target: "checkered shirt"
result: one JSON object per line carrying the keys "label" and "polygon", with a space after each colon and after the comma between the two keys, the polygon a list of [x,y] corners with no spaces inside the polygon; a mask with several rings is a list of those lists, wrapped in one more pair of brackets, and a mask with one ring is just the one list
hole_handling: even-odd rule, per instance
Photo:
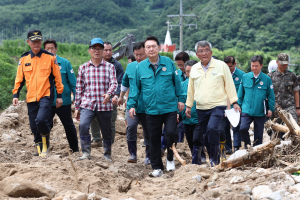
{"label": "checkered shirt", "polygon": [[99,66],[95,66],[90,60],[79,67],[77,81],[76,85],[75,108],[77,110],[83,108],[91,110],[95,110],[96,106],[98,111],[109,111],[113,110],[112,100],[110,99],[107,104],[102,104],[104,97],[101,95],[108,94],[114,95],[118,85],[116,77],[116,74],[114,65],[110,63],[103,60],[102,61]]}

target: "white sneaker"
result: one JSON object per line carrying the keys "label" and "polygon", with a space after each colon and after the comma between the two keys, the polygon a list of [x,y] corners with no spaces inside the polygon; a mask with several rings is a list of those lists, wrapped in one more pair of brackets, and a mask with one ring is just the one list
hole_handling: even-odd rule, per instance
{"label": "white sneaker", "polygon": [[174,171],[175,169],[175,165],[174,160],[172,161],[168,161],[168,159],[166,159],[167,165],[166,167],[167,171]]}
{"label": "white sneaker", "polygon": [[89,153],[85,152],[84,151],[82,157],[79,157],[78,160],[90,159],[88,160],[92,159],[91,158]]}
{"label": "white sneaker", "polygon": [[159,177],[163,175],[163,171],[160,169],[154,169],[152,173],[151,171],[149,174],[150,177]]}

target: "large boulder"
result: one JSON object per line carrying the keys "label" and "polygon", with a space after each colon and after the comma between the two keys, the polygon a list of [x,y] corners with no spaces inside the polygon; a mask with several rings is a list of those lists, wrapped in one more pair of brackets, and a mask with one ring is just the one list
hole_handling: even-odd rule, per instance
{"label": "large boulder", "polygon": [[32,181],[26,180],[20,177],[12,176],[11,176],[4,179],[0,182],[0,188],[2,188],[3,193],[9,196],[14,197],[24,197],[24,198],[28,197],[32,197],[37,198],[45,196],[51,198],[55,197],[55,189],[47,185],[43,184],[39,184]]}

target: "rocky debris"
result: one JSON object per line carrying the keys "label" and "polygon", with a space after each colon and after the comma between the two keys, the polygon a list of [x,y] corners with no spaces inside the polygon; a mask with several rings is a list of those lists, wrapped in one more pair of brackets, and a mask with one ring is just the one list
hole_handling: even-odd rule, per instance
{"label": "rocky debris", "polygon": [[201,175],[195,175],[197,176],[194,176],[191,178],[199,183],[201,182]]}
{"label": "rocky debris", "polygon": [[217,184],[214,182],[210,182],[206,185],[209,187],[215,186]]}
{"label": "rocky debris", "polygon": [[25,197],[23,198],[30,197],[34,197],[36,198],[45,196],[50,198],[54,197],[56,192],[55,189],[47,185],[43,184],[38,184],[34,182],[28,180],[22,179],[24,178],[13,176],[11,176],[4,179],[0,182],[0,188],[3,188],[3,193],[9,196],[14,197]]}
{"label": "rocky debris", "polygon": [[293,186],[289,187],[289,192],[294,193],[292,192],[296,192],[300,193],[300,183],[297,184]]}
{"label": "rocky debris", "polygon": [[253,188],[252,192],[253,194],[253,198],[256,199],[260,199],[265,198],[270,195],[272,194],[272,190],[266,185],[262,185],[258,186],[254,188]]}
{"label": "rocky debris", "polygon": [[6,134],[2,134],[2,138],[1,136],[2,140],[12,140],[12,137],[10,135]]}
{"label": "rocky debris", "polygon": [[94,164],[104,169],[108,169],[109,167],[110,166],[106,163],[101,162],[97,162]]}
{"label": "rocky debris", "polygon": [[284,188],[283,190],[279,190],[275,192],[272,193],[266,197],[267,199],[274,200],[280,200],[284,197],[286,192],[287,192]]}
{"label": "rocky debris", "polygon": [[84,193],[74,190],[72,191],[67,191],[64,196],[54,198],[53,200],[88,200],[88,195]]}

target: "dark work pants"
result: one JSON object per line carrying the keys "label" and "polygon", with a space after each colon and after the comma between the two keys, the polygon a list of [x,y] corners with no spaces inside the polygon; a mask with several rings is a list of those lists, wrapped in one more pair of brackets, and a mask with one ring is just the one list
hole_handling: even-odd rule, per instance
{"label": "dark work pants", "polygon": [[[224,115],[224,111],[226,108],[226,106],[218,106],[214,108],[207,110],[201,110],[197,109],[196,112],[197,110],[198,119],[200,127],[200,132],[201,134],[197,135],[197,139],[200,140],[203,136],[202,134],[205,134],[205,144],[207,148],[208,152],[209,150],[209,146],[207,146],[211,144],[214,145],[220,145],[220,136],[218,128],[222,118]],[[196,139],[195,137],[194,140]]]}
{"label": "dark work pants", "polygon": [[42,97],[39,102],[33,102],[27,103],[28,112],[30,125],[31,130],[34,135],[34,143],[38,143],[42,142],[42,138],[41,135],[45,135],[45,136],[49,134],[50,130],[49,124],[50,118],[51,109],[53,101],[53,98],[47,97]]}
{"label": "dark work pants", "polygon": [[139,123],[140,120],[143,128],[144,138],[144,143],[145,145],[149,145],[149,134],[148,132],[146,114],[144,113],[136,113],[136,115],[134,115],[134,119],[131,118],[129,114],[129,110],[127,110],[127,126],[126,131],[127,141],[137,141],[137,127]]}
{"label": "dark work pants", "polygon": [[196,139],[197,135],[201,134],[200,131],[201,131],[200,128],[199,122],[198,124],[191,125],[189,124],[184,124],[184,128],[186,136],[186,139],[188,143],[189,147],[192,152],[194,144],[196,146],[204,146],[202,145],[203,143],[203,138],[202,136],[202,141],[195,140],[194,142],[194,134]]}
{"label": "dark work pants", "polygon": [[69,145],[73,152],[78,152],[79,150],[78,145],[78,141],[77,134],[75,126],[73,122],[71,108],[71,104],[69,105],[64,105],[58,108],[55,107],[57,106],[52,106],[51,111],[50,119],[50,123],[49,123],[51,130],[53,127],[53,118],[55,114],[57,114],[61,121],[64,127]]}
{"label": "dark work pants", "polygon": [[240,129],[241,119],[239,123],[236,127],[233,127],[232,125],[233,135],[234,140],[233,143],[234,147],[241,147],[241,142],[242,138],[241,136]]}
{"label": "dark work pants", "polygon": [[226,150],[232,149],[232,142],[230,130],[230,123],[228,119],[228,118],[223,115],[222,119],[219,126],[220,138],[221,141],[225,141],[226,140],[225,146]]}
{"label": "dark work pants", "polygon": [[177,129],[177,112],[170,112],[172,113],[168,113],[160,115],[147,115],[148,129],[149,135],[150,155],[151,165],[153,169],[159,169],[163,170],[164,168],[161,157],[161,144],[162,126],[164,123],[165,129],[165,134],[164,136],[166,140],[168,153],[167,158],[169,161],[173,161],[173,153],[170,149],[173,143],[177,144],[178,136],[176,129]]}
{"label": "dark work pants", "polygon": [[250,146],[251,144],[249,133],[248,131],[251,123],[254,121],[254,141],[253,146],[255,146],[261,144],[262,144],[263,136],[264,125],[266,116],[260,117],[252,117],[245,113],[242,113],[241,118],[240,132],[242,136],[245,143],[245,146],[249,144]]}

